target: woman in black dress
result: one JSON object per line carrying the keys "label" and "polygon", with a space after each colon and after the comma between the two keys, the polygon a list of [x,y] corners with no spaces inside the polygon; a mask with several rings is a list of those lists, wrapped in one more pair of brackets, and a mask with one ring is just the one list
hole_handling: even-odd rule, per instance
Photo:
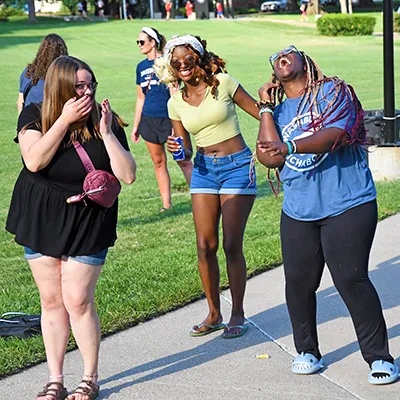
{"label": "woman in black dress", "polygon": [[130,184],[135,180],[136,164],[130,153],[123,127],[124,123],[112,112],[107,99],[100,105],[95,102],[95,93],[97,85],[94,73],[87,64],[73,57],[64,56],[56,59],[49,68],[45,79],[44,100],[42,104],[32,104],[23,109],[18,119],[18,138],[24,165],[14,188],[6,229],[15,235],[16,242],[24,247],[26,257],[40,292],[42,315],[42,330],[50,376],[49,382],[37,398],[41,400],[56,400],[66,398],[67,392],[63,383],[63,361],[69,334],[70,325],[84,361],[83,380],[68,398],[72,400],[85,400],[97,397],[99,389],[97,384],[100,331],[99,319],[94,304],[94,293],[96,284],[109,247],[115,243],[118,206],[117,200],[112,207],[106,208],[88,199],[83,202],[69,204],[66,200],[71,196],[81,192],[86,171],[72,142],[79,142],[85,149],[96,169],[107,171],[123,182]]}

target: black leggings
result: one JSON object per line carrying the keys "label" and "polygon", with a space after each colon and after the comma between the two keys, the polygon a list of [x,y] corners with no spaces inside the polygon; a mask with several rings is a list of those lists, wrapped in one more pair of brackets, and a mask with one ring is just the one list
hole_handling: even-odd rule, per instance
{"label": "black leggings", "polygon": [[377,209],[376,200],[353,208],[337,216],[315,221],[300,221],[290,218],[283,211],[281,217],[281,238],[286,286],[286,299],[293,330],[294,340],[297,352],[312,353],[317,359],[321,358],[318,346],[316,316],[316,291],[319,286],[325,262],[329,269],[336,288],[348,308],[355,328],[363,358],[368,364],[380,359],[393,363],[393,359],[389,353],[387,331],[378,295],[368,276],[369,255],[377,223]]}

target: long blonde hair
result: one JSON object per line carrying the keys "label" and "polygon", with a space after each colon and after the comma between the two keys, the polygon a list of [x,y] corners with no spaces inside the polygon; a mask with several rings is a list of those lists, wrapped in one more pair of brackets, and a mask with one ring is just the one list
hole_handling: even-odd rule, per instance
{"label": "long blonde hair", "polygon": [[[54,60],[47,71],[44,87],[44,98],[41,113],[41,126],[43,135],[47,132],[61,115],[65,103],[72,98],[76,96],[75,88],[76,82],[76,74],[78,70],[86,70],[92,75],[92,82],[96,82],[95,75],[89,66],[84,62],[74,57],[68,56],[62,56]],[[69,142],[75,141],[84,142],[94,138],[101,138],[99,130],[100,113],[95,98],[95,93],[93,93],[93,108],[88,118],[81,122],[79,121],[71,125],[68,131],[70,138]]]}

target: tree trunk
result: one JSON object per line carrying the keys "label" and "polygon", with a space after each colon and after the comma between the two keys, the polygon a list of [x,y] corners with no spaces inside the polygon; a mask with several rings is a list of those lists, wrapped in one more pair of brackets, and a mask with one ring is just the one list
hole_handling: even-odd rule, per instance
{"label": "tree trunk", "polygon": [[340,2],[340,6],[341,12],[342,14],[346,14],[348,13],[347,8],[347,0],[339,0]]}
{"label": "tree trunk", "polygon": [[319,14],[320,13],[320,9],[319,0],[309,0],[308,6],[307,9],[307,13],[308,15],[312,15]]}
{"label": "tree trunk", "polygon": [[28,8],[28,22],[31,23],[36,23],[37,21],[36,15],[35,13],[35,9],[34,0],[27,0]]}

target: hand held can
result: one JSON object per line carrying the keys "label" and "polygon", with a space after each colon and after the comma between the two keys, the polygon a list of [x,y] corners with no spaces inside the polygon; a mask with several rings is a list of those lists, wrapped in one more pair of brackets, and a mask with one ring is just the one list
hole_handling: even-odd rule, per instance
{"label": "hand held can", "polygon": [[184,149],[183,140],[181,137],[176,137],[178,138],[174,138],[175,142],[180,145],[180,149],[172,153],[173,155],[173,159],[176,161],[181,161],[185,160],[185,153]]}

